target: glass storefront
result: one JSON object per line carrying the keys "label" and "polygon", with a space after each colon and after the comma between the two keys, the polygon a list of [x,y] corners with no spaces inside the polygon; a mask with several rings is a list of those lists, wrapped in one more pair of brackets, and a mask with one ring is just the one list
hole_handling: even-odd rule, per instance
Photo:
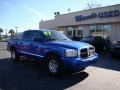
{"label": "glass storefront", "polygon": [[83,37],[83,30],[84,30],[83,26],[80,26],[78,27],[77,36],[81,38]]}
{"label": "glass storefront", "polygon": [[73,35],[72,31],[72,27],[68,27],[67,29],[67,33],[68,37],[72,37]]}
{"label": "glass storefront", "polygon": [[103,25],[103,38],[110,40],[108,39],[110,39],[111,29],[111,25]]}
{"label": "glass storefront", "polygon": [[[110,40],[111,28],[111,24],[93,24],[95,25],[90,25],[89,28],[89,36],[99,36],[104,38],[105,39]],[[72,26],[74,27],[70,26],[72,27],[67,27],[67,33],[68,37],[73,38],[77,38],[75,37],[80,38],[85,37],[84,35],[83,37],[83,33],[84,27],[82,26]]]}
{"label": "glass storefront", "polygon": [[99,24],[95,25],[90,25],[90,29],[89,34],[91,36],[100,36],[108,40],[110,39],[111,29],[111,24]]}
{"label": "glass storefront", "polygon": [[83,35],[83,27],[81,26],[78,26],[74,27],[68,27],[67,30],[67,35],[71,38],[77,37],[81,38]]}

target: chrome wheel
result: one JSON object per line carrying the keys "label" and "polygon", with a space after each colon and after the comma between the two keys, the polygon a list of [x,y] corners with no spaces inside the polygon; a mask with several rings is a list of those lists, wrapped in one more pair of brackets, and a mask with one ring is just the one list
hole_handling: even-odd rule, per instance
{"label": "chrome wheel", "polygon": [[49,71],[54,74],[58,72],[58,67],[59,67],[56,61],[57,60],[50,60],[48,64]]}

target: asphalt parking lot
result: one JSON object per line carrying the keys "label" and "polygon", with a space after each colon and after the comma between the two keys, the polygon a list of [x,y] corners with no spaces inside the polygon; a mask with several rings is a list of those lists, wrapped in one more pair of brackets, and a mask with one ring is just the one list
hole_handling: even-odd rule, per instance
{"label": "asphalt parking lot", "polygon": [[108,52],[99,54],[100,56],[99,61],[95,64],[86,68],[87,69],[81,72],[63,76],[57,77],[53,77],[47,73],[47,72],[41,64],[37,63],[27,59],[25,59],[19,62],[15,62],[11,61],[10,57],[10,53],[6,50],[6,43],[0,42],[0,90],[42,90],[46,89],[53,90],[59,90],[63,89],[74,90],[120,90],[120,59],[119,57],[115,59],[111,59],[109,54]]}

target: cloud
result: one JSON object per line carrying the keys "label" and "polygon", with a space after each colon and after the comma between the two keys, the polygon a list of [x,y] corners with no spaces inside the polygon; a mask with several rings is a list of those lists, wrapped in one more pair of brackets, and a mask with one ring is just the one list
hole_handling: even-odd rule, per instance
{"label": "cloud", "polygon": [[33,16],[34,14],[36,18],[40,20],[42,19],[43,20],[47,20],[49,18],[44,15],[44,14],[37,10],[31,7],[26,6],[22,7],[27,10],[33,14]]}

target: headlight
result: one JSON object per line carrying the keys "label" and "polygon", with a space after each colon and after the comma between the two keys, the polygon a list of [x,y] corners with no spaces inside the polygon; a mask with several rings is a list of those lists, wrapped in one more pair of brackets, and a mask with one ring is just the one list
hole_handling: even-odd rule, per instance
{"label": "headlight", "polygon": [[77,50],[72,49],[68,49],[66,50],[65,51],[65,57],[74,57],[78,55]]}

